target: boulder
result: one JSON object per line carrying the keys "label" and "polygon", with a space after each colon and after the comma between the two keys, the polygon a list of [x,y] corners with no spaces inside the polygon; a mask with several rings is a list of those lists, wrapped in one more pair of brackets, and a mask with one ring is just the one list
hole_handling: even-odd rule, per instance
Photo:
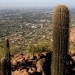
{"label": "boulder", "polygon": [[40,60],[38,60],[36,64],[37,70],[37,72],[42,73],[42,75],[45,75],[43,67],[44,62],[43,62],[41,58]]}
{"label": "boulder", "polygon": [[17,65],[17,61],[13,58],[11,60],[11,65],[13,66]]}

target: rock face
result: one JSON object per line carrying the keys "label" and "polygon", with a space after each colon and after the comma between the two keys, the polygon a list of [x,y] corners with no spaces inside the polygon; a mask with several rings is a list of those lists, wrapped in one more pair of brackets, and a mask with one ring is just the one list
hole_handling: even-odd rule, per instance
{"label": "rock face", "polygon": [[[20,54],[22,53],[18,54],[17,54],[13,56],[11,56],[11,66],[12,70],[11,68],[12,72],[12,75],[51,75],[51,71],[50,73],[51,69],[51,66],[50,68],[51,64],[51,57],[52,53],[50,52],[41,52],[43,53],[31,54]],[[67,56],[67,59],[70,61],[68,62],[67,63],[67,75],[75,75],[75,53],[70,52]]]}
{"label": "rock face", "polygon": [[[15,56],[11,57],[11,65],[12,71],[12,75],[48,75],[47,72],[50,74],[50,69],[50,64],[46,64],[51,62],[46,60],[49,60],[51,57],[51,52],[41,52],[43,53],[31,54],[22,54],[22,53],[14,55]],[[49,69],[47,69],[47,71],[44,69],[46,68],[49,68]]]}
{"label": "rock face", "polygon": [[30,75],[29,71],[28,73],[26,69],[24,69],[20,71],[16,70],[13,72],[12,71],[12,75]]}

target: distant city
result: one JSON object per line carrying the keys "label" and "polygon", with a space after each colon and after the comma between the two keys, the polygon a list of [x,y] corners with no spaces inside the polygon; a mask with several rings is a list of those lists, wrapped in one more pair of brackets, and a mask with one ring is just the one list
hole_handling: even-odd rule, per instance
{"label": "distant city", "polygon": [[[4,10],[0,10],[0,47],[2,47],[1,44],[2,46],[2,41],[6,39],[4,38],[9,38],[11,44],[15,46],[14,47],[17,49],[15,50],[25,50],[27,46],[28,46],[30,42],[37,44],[39,41],[46,40],[52,40],[52,20],[53,10],[55,9],[49,8],[39,8],[37,9],[16,9],[10,10],[12,9]],[[72,26],[70,27],[75,26],[75,11],[74,9],[70,9],[71,11],[70,15],[71,19],[71,21],[70,26]]]}

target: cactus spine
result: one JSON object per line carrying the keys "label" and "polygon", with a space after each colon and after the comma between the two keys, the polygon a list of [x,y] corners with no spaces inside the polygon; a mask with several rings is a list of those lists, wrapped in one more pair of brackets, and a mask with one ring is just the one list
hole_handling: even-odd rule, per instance
{"label": "cactus spine", "polygon": [[68,46],[69,32],[69,11],[67,7],[63,5],[58,5],[60,6],[57,6],[54,12],[53,19],[53,26],[54,24],[53,31],[53,46],[54,52],[53,50],[52,64],[52,75],[66,75],[66,62],[67,58],[66,60],[67,56]]}
{"label": "cactus spine", "polygon": [[7,66],[6,64],[7,68],[7,71],[8,75],[11,75],[11,64],[10,59],[11,61],[10,52],[9,45],[9,41],[10,40],[6,39],[6,53],[5,57],[7,61]]}

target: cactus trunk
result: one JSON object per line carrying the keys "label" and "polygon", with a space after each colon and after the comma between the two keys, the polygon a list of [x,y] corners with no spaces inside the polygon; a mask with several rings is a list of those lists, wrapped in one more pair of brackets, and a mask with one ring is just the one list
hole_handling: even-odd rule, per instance
{"label": "cactus trunk", "polygon": [[57,6],[54,12],[53,19],[53,26],[54,24],[53,31],[53,51],[54,49],[53,53],[52,62],[52,66],[51,69],[52,67],[52,71],[51,75],[66,75],[66,65],[67,57],[68,47],[69,43],[68,45],[69,35],[69,11],[67,7],[63,5],[58,5],[60,6]]}
{"label": "cactus trunk", "polygon": [[11,64],[10,60],[11,60],[9,47],[9,40],[7,38],[6,43],[6,56],[5,57],[7,61],[7,71],[8,75],[11,75]]}

